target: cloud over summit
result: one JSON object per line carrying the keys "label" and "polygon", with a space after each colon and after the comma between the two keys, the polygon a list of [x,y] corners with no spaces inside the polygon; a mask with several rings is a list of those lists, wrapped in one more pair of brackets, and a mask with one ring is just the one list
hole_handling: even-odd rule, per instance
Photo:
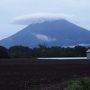
{"label": "cloud over summit", "polygon": [[41,23],[47,21],[55,20],[64,19],[69,19],[73,17],[73,15],[67,15],[63,13],[54,13],[56,14],[52,13],[37,13],[35,14],[25,15],[23,16],[15,17],[12,21],[13,24],[23,25],[27,25],[35,23]]}

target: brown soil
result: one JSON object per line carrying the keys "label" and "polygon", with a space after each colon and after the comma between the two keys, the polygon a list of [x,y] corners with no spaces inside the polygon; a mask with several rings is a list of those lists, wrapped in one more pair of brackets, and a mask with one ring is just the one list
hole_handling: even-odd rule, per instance
{"label": "brown soil", "polygon": [[33,62],[28,60],[32,60],[30,59],[19,59],[13,60],[13,59],[11,60],[0,60],[0,90],[63,90],[63,88],[67,86],[70,82],[70,80],[75,79],[81,77],[90,76],[90,61],[88,60],[70,60],[58,61],[52,60],[54,61],[47,61],[49,60],[45,61],[46,60],[39,61],[35,61]]}

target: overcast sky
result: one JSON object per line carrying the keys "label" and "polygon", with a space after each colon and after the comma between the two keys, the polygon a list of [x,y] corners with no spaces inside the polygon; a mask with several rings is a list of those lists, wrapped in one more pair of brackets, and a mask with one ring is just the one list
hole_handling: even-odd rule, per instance
{"label": "overcast sky", "polygon": [[58,14],[58,13],[65,16],[68,16],[72,22],[86,28],[90,30],[90,24],[89,26],[90,22],[90,0],[0,0],[0,39],[7,37],[15,33],[25,27],[27,25],[22,25],[14,24],[10,23],[13,22],[14,19],[17,18],[21,16],[22,18],[37,13],[53,13],[51,14],[55,13]]}

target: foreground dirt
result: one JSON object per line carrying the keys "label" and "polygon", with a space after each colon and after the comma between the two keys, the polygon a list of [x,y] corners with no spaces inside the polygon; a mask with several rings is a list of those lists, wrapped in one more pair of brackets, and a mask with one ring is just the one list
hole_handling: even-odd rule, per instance
{"label": "foreground dirt", "polygon": [[34,61],[30,59],[12,59],[10,60],[0,60],[0,90],[63,90],[63,88],[67,86],[70,82],[70,80],[75,79],[81,77],[90,76],[90,61],[88,60],[74,60],[54,61],[56,60],[50,61],[49,60],[47,61],[43,60],[39,61],[34,60],[36,61],[32,62]]}

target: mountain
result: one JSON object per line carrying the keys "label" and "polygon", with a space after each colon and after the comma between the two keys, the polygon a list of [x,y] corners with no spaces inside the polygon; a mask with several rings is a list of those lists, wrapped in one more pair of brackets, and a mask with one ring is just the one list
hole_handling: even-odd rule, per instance
{"label": "mountain", "polygon": [[90,31],[87,30],[72,23],[66,20],[62,19],[60,20],[56,20],[48,21],[40,23],[37,23],[31,24],[22,30],[15,34],[11,36],[0,41],[0,45],[2,45],[6,47],[10,47],[14,45],[21,45],[25,46],[34,47],[38,46],[40,44],[45,44],[51,46],[70,46],[80,44],[90,44]]}

